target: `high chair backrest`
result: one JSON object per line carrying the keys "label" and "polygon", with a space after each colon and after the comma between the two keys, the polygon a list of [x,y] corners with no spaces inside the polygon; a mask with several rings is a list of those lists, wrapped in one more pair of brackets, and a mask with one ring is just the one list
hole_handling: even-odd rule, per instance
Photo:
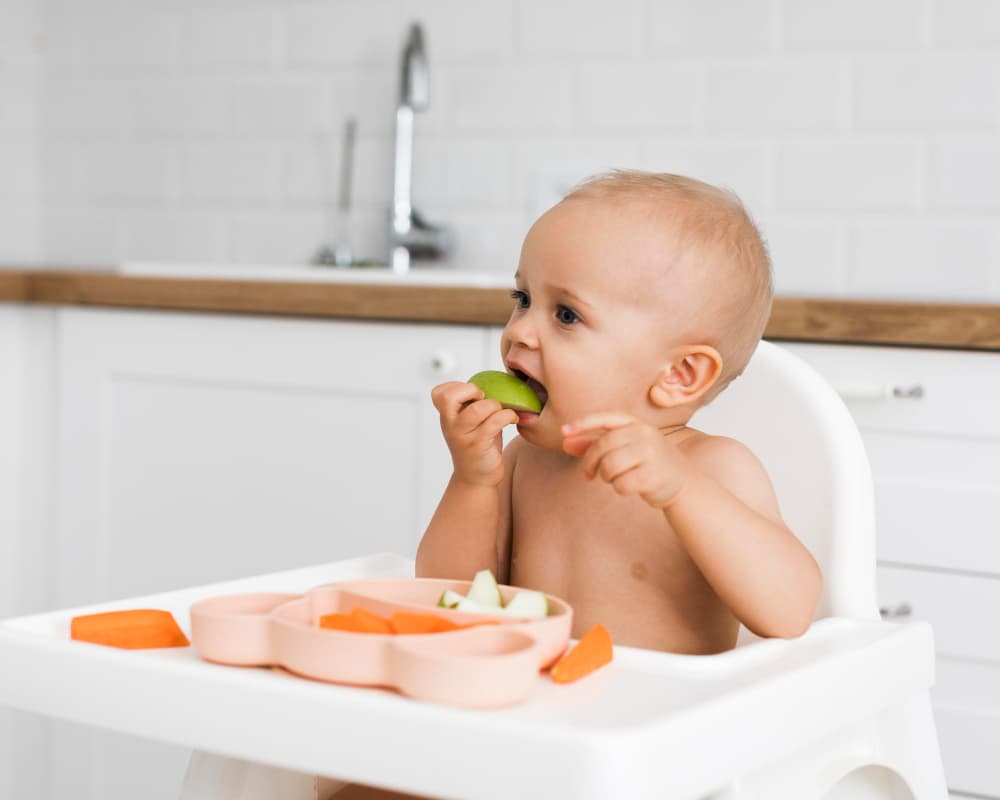
{"label": "high chair backrest", "polygon": [[823,571],[824,589],[815,617],[839,616],[858,618],[878,618],[875,588],[875,521],[872,477],[861,436],[847,408],[831,386],[810,366],[782,346],[762,340],[745,371],[709,405],[696,414],[691,425],[708,433],[729,436],[746,444],[762,462],[772,480],[785,523],[809,549]]}

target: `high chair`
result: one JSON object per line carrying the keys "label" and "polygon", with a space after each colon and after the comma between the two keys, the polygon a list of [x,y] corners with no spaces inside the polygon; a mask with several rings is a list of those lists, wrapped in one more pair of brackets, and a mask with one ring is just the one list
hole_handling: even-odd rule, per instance
{"label": "high chair", "polygon": [[492,711],[457,709],[374,690],[316,683],[266,669],[241,669],[204,663],[188,651],[131,653],[66,641],[67,621],[76,614],[122,607],[166,608],[186,627],[188,608],[203,597],[244,592],[304,592],[319,584],[362,578],[412,576],[412,560],[382,555],[107,604],[0,622],[0,704],[195,748],[181,794],[185,800],[323,800],[339,785],[318,775],[430,796],[479,800],[508,798],[733,800],[890,799],[939,800],[947,795],[930,704],[935,652],[927,623],[883,623],[876,612],[873,486],[860,435],[836,393],[808,366],[779,346],[762,342],[745,373],[692,423],[708,432],[735,436],[753,449],[771,474],[785,520],[812,552],[825,573],[824,593],[813,626],[796,640],[760,640],[742,631],[738,648],[717,656],[687,656],[616,646],[614,662],[578,683],[558,686],[541,677],[530,699],[519,705]]}

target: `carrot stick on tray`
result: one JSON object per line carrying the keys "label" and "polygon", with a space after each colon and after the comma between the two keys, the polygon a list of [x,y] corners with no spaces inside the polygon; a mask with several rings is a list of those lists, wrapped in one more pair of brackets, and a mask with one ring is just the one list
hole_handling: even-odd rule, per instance
{"label": "carrot stick on tray", "polygon": [[577,680],[611,662],[613,655],[613,645],[609,632],[601,625],[597,623],[578,640],[577,644],[552,667],[550,675],[555,682],[566,683]]}
{"label": "carrot stick on tray", "polygon": [[190,643],[169,611],[146,609],[133,609],[77,616],[71,620],[71,639],[125,649],[146,649],[170,647],[187,647]]}

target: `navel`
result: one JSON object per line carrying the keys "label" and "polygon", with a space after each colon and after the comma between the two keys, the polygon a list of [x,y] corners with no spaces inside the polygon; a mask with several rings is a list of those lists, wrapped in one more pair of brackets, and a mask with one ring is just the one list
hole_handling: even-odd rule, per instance
{"label": "navel", "polygon": [[631,564],[631,570],[630,570],[632,578],[637,581],[642,581],[646,579],[648,575],[648,569],[645,564],[639,562]]}

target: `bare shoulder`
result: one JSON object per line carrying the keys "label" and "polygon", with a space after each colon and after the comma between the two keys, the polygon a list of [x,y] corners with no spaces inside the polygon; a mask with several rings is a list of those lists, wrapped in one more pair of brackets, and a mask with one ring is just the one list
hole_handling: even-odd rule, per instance
{"label": "bare shoulder", "polygon": [[697,432],[681,444],[682,450],[698,469],[713,479],[749,506],[765,516],[780,520],[777,499],[770,479],[764,466],[748,446],[735,439]]}
{"label": "bare shoulder", "polygon": [[514,465],[520,453],[523,449],[525,444],[524,440],[519,436],[515,436],[504,448],[502,455],[505,465],[508,469]]}

